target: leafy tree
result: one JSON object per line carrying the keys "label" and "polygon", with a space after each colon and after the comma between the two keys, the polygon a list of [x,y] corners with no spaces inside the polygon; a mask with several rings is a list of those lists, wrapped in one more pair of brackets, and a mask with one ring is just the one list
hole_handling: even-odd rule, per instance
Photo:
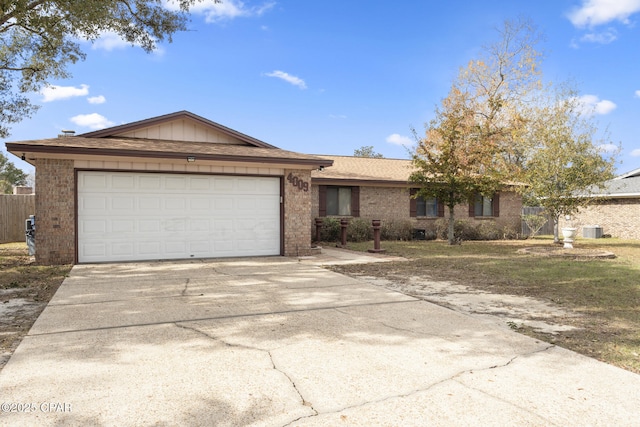
{"label": "leafy tree", "polygon": [[418,142],[412,157],[415,170],[410,177],[410,182],[420,187],[414,197],[435,198],[449,208],[448,243],[455,244],[454,225],[454,206],[471,201],[477,193],[490,197],[503,186],[505,181],[514,176],[523,161],[525,150],[523,144],[527,120],[522,114],[523,107],[532,97],[532,93],[540,87],[539,76],[539,62],[541,55],[534,47],[540,39],[532,25],[527,21],[521,20],[517,22],[506,21],[500,32],[500,41],[484,48],[484,56],[461,69],[448,95],[436,109],[435,118],[426,125],[425,137],[419,138],[414,130]]}
{"label": "leafy tree", "polygon": [[615,161],[617,151],[606,157],[600,146],[604,146],[606,141],[595,141],[597,129],[593,121],[593,116],[584,111],[575,91],[570,89],[562,89],[558,95],[536,108],[536,118],[530,122],[531,149],[524,166],[522,179],[527,185],[519,188],[528,202],[535,201],[549,213],[554,222],[554,241],[559,242],[558,221],[561,215],[571,215],[598,199],[593,196],[603,188],[605,181],[613,178]]}
{"label": "leafy tree", "polygon": [[9,161],[7,157],[0,153],[0,194],[11,194],[13,190],[13,186],[26,185],[27,175],[21,169],[17,168]]}
{"label": "leafy tree", "polygon": [[171,42],[173,33],[186,29],[189,7],[199,0],[175,0],[179,10],[168,10],[162,0],[14,0],[0,2],[0,137],[7,137],[10,125],[32,115],[39,108],[32,104],[27,94],[38,91],[52,80],[70,77],[68,66],[86,58],[79,45],[79,40],[96,41],[104,32],[112,32],[133,45],[138,45],[148,52],[153,50],[158,42],[165,40]]}
{"label": "leafy tree", "polygon": [[355,157],[376,158],[384,158],[384,157],[381,153],[376,153],[373,146],[363,146],[358,149],[354,149],[354,155]]}

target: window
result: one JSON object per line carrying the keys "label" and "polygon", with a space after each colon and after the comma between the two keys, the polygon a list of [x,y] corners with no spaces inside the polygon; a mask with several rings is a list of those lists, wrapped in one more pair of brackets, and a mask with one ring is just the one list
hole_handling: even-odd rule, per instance
{"label": "window", "polygon": [[436,198],[431,198],[427,199],[420,197],[416,199],[416,212],[418,217],[438,217],[438,204]]}
{"label": "window", "polygon": [[493,199],[482,195],[478,194],[475,199],[474,214],[476,217],[481,216],[493,216]]}
{"label": "window", "polygon": [[410,217],[424,217],[431,218],[444,217],[444,206],[435,198],[425,198],[421,197],[415,198],[413,197],[418,190],[416,189],[411,189],[410,194],[411,194],[410,201]]}
{"label": "window", "polygon": [[499,217],[499,194],[497,193],[492,196],[493,197],[484,196],[481,194],[477,194],[472,202],[469,207],[469,217]]}
{"label": "window", "polygon": [[343,186],[319,186],[319,216],[348,216],[359,217],[359,187]]}
{"label": "window", "polygon": [[326,211],[327,215],[338,215],[347,216],[351,215],[351,187],[327,187],[326,198]]}

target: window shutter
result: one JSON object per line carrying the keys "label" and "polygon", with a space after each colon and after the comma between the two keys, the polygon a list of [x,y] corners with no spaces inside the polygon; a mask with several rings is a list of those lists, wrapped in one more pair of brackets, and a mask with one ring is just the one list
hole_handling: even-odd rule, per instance
{"label": "window shutter", "polygon": [[440,217],[444,217],[445,211],[445,207],[443,203],[441,203],[441,201],[437,199],[437,216]]}
{"label": "window shutter", "polygon": [[417,189],[410,189],[410,217],[417,217],[417,200],[413,196],[417,193]]}
{"label": "window shutter", "polygon": [[469,205],[468,216],[471,218],[475,217],[475,197],[469,199]]}
{"label": "window shutter", "polygon": [[493,197],[493,216],[495,217],[499,217],[500,213],[500,208],[499,204],[500,200],[499,193],[495,193]]}
{"label": "window shutter", "polygon": [[360,187],[355,186],[351,188],[351,216],[355,217],[359,217],[360,215],[360,202],[359,204],[360,198]]}
{"label": "window shutter", "polygon": [[319,217],[326,217],[326,194],[327,186],[325,185],[321,185],[317,188],[319,188]]}

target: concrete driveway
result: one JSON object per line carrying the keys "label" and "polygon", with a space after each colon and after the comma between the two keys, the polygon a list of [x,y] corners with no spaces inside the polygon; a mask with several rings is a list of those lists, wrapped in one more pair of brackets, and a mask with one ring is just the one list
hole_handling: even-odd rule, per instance
{"label": "concrete driveway", "polygon": [[[640,417],[640,376],[521,335],[486,320],[465,315],[323,269],[318,263],[353,262],[351,255],[333,250],[318,258],[303,260],[275,258],[76,266],[0,374],[1,425],[69,425],[242,426],[247,425],[298,426],[527,425],[638,425]],[[356,262],[381,260],[358,255]]]}

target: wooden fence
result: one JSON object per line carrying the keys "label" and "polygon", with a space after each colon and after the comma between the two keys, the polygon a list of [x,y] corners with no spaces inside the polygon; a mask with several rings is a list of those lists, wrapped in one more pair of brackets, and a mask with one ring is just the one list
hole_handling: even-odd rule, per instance
{"label": "wooden fence", "polygon": [[[553,221],[550,216],[547,215],[547,221],[537,234],[540,235],[554,235],[554,230]],[[545,209],[541,207],[522,207],[522,215],[529,215],[531,214],[536,215],[542,213]],[[523,219],[521,223],[522,233],[523,236],[529,236],[531,232],[530,228],[527,225]]]}
{"label": "wooden fence", "polygon": [[0,243],[16,242],[25,240],[25,220],[31,215],[35,214],[35,195],[0,195]]}

